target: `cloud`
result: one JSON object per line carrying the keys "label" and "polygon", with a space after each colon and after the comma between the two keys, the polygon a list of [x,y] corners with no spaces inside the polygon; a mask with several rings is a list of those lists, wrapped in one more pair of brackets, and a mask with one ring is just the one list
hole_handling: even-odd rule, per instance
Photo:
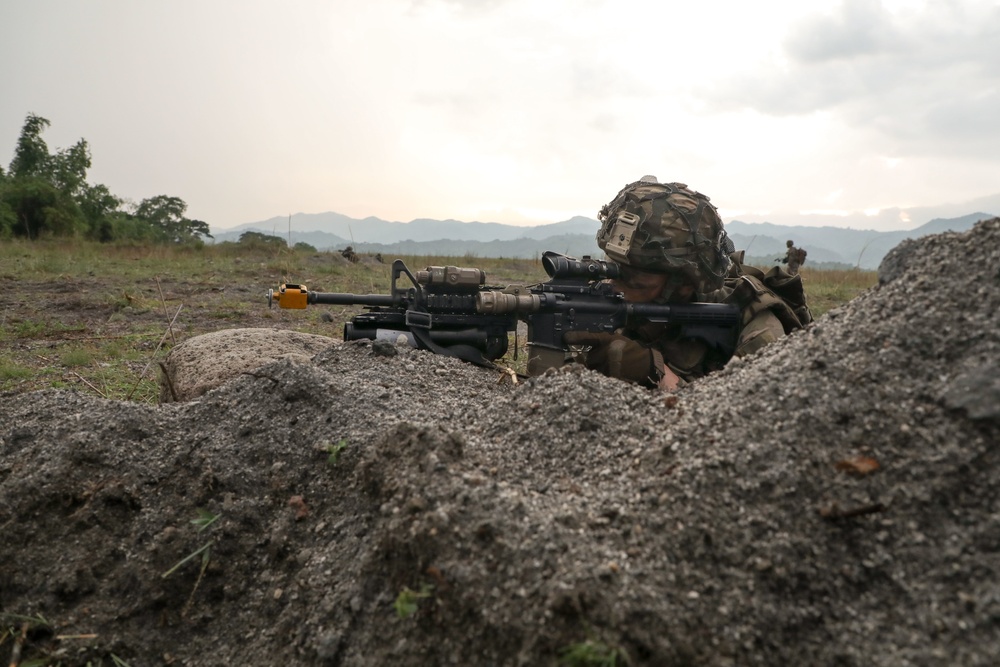
{"label": "cloud", "polygon": [[879,0],[847,0],[833,12],[808,17],[791,27],[780,55],[769,68],[742,74],[714,90],[702,90],[715,111],[746,107],[776,118],[833,112],[872,149],[894,157],[917,157],[945,153],[986,158],[1000,153],[1000,112],[1000,39],[1000,8],[993,3],[930,3],[917,10],[888,11]]}
{"label": "cloud", "polygon": [[0,70],[0,87],[7,95],[0,109],[0,148],[7,155],[28,110],[50,118],[49,146],[62,147],[86,137],[94,153],[93,179],[135,199],[164,193],[184,197],[191,214],[221,227],[293,211],[325,211],[398,220],[426,217],[481,218],[490,211],[521,221],[549,210],[594,213],[620,186],[646,173],[689,183],[721,204],[747,210],[825,208],[824,196],[841,190],[837,206],[857,210],[941,199],[927,189],[940,186],[964,200],[996,191],[997,119],[999,115],[1000,9],[982,0],[848,0],[792,0],[669,2],[658,0],[383,0],[367,3],[302,0],[280,6],[260,0],[177,0],[172,4],[52,0],[44,3],[0,3],[0,57],[19,66]]}
{"label": "cloud", "polygon": [[904,41],[890,15],[879,0],[845,0],[838,13],[830,15],[815,15],[803,20],[793,28],[784,46],[787,53],[793,60],[803,63],[820,63],[893,52],[902,47]]}

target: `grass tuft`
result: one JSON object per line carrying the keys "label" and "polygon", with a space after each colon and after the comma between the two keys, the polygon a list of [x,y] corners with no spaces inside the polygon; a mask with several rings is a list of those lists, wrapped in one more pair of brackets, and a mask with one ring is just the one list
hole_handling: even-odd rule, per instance
{"label": "grass tuft", "polygon": [[621,649],[612,647],[600,641],[589,639],[582,642],[572,644],[560,650],[559,664],[568,667],[618,667],[628,663],[626,654]]}
{"label": "grass tuft", "polygon": [[341,439],[337,444],[328,444],[325,448],[329,455],[328,458],[328,462],[331,466],[337,463],[340,453],[347,447],[347,443],[346,439]]}
{"label": "grass tuft", "polygon": [[[7,380],[15,380],[28,378],[33,374],[33,370],[29,367],[23,366],[6,358],[0,358],[0,382]],[[0,388],[4,388],[1,383]]]}
{"label": "grass tuft", "polygon": [[430,597],[433,589],[431,585],[425,583],[421,585],[419,592],[404,586],[398,595],[394,603],[394,607],[398,617],[402,619],[408,618],[419,610],[419,605],[421,601]]}

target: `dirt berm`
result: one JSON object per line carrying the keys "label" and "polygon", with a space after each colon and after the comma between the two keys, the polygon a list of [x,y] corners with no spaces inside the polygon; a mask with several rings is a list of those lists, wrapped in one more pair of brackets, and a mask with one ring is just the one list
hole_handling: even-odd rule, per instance
{"label": "dirt berm", "polygon": [[52,664],[211,665],[546,665],[615,653],[618,665],[997,665],[1000,659],[1000,218],[966,232],[906,241],[885,258],[877,287],[760,354],[672,395],[654,393],[581,370],[562,370],[513,387],[491,371],[407,348],[385,357],[364,344],[332,344],[306,364],[279,360],[190,401],[156,406],[115,402],[60,390],[4,396],[0,432],[0,610],[6,630],[0,659],[21,643],[21,661],[49,656]]}

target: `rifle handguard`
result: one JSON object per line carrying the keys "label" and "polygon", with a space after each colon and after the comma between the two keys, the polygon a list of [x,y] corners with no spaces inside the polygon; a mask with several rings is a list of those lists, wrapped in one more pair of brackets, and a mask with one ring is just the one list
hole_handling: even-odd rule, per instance
{"label": "rifle handguard", "polygon": [[513,294],[495,290],[476,293],[476,309],[478,313],[498,315],[513,313],[526,313],[539,312],[541,305],[541,298],[534,294]]}

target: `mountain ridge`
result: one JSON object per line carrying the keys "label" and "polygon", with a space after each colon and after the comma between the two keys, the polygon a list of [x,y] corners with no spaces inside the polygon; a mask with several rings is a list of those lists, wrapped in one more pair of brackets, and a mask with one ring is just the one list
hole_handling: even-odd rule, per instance
{"label": "mountain ridge", "polygon": [[[454,220],[415,219],[407,223],[386,221],[372,216],[359,220],[335,212],[316,214],[299,213],[283,218],[277,217],[213,233],[216,242],[237,241],[244,231],[254,231],[284,238],[292,244],[306,243],[320,250],[336,250],[351,245],[356,252],[387,255],[498,257],[537,258],[546,250],[555,250],[572,256],[601,255],[594,236],[600,224],[596,219],[578,216],[559,222],[527,227],[491,222],[465,222]],[[737,249],[744,249],[750,263],[769,264],[783,257],[788,239],[809,252],[809,265],[844,266],[875,270],[885,255],[902,240],[947,231],[967,231],[978,221],[991,218],[997,214],[979,211],[953,218],[934,218],[910,230],[884,231],[832,226],[785,225],[769,222],[746,222],[736,219],[724,224]]]}

